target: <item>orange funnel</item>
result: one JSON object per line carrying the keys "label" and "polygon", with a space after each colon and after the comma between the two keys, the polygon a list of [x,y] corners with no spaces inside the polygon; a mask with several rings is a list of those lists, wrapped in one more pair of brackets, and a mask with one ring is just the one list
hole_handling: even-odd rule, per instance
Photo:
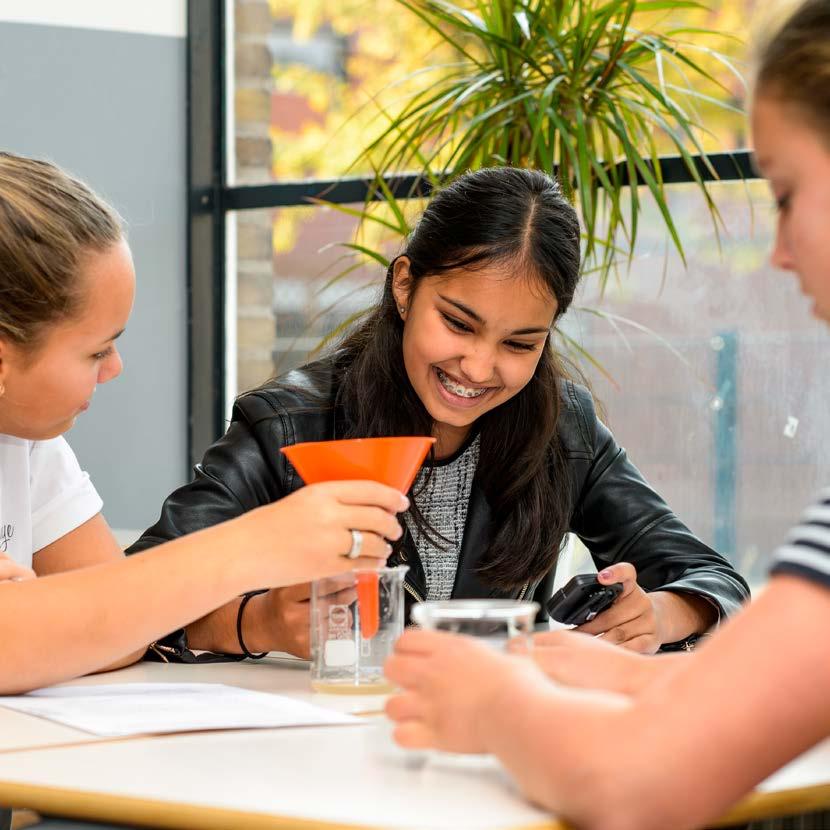
{"label": "orange funnel", "polygon": [[430,437],[380,437],[299,443],[281,449],[298,472],[306,484],[337,480],[373,480],[389,485],[405,493],[409,490],[429,450],[435,439]]}
{"label": "orange funnel", "polygon": [[[374,480],[388,485],[406,493],[410,488],[430,448],[435,441],[433,437],[379,437],[381,438],[349,439],[301,443],[285,447],[281,450],[300,474],[306,484],[337,480]],[[373,638],[379,629],[379,581],[377,573],[365,572],[356,573],[356,584],[362,636],[365,640]]]}

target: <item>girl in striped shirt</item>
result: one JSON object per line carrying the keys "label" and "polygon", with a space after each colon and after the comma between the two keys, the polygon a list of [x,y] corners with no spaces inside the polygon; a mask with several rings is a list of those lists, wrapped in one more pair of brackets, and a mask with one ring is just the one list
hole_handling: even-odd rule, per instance
{"label": "girl in striped shirt", "polygon": [[[563,632],[538,635],[532,661],[518,654],[500,654],[476,641],[441,632],[407,631],[387,666],[387,674],[402,690],[386,707],[397,724],[395,738],[405,747],[433,747],[458,752],[491,752],[500,758],[527,797],[581,828],[657,830],[700,826],[721,814],[735,800],[779,767],[830,734],[830,648],[825,637],[830,625],[830,495],[827,488],[776,553],[769,586],[755,603],[726,624],[696,654],[643,657],[582,634]],[[773,264],[796,275],[803,291],[814,300],[814,314],[830,323],[830,0],[807,0],[767,43],[760,55],[751,116],[758,168],[769,180],[779,213]]]}
{"label": "girl in striped shirt", "polygon": [[784,544],[777,550],[773,560],[772,574],[791,574],[830,586],[830,486],[821,492],[816,503],[803,513],[800,524],[791,530]]}

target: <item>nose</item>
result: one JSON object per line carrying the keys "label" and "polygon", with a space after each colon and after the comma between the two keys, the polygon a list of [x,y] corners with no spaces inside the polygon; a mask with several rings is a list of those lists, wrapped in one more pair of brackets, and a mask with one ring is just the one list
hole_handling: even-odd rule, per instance
{"label": "nose", "polygon": [[460,360],[460,367],[465,379],[472,383],[483,385],[491,381],[495,371],[495,357],[493,349],[485,344],[478,343],[470,348]]}
{"label": "nose", "polygon": [[123,362],[119,352],[115,348],[113,352],[101,365],[98,378],[98,384],[103,384],[119,376],[123,369]]}
{"label": "nose", "polygon": [[771,261],[774,266],[782,270],[786,270],[790,271],[795,269],[793,259],[790,252],[790,248],[786,238],[786,233],[782,226],[782,222],[779,220],[776,232],[775,244],[771,256]]}

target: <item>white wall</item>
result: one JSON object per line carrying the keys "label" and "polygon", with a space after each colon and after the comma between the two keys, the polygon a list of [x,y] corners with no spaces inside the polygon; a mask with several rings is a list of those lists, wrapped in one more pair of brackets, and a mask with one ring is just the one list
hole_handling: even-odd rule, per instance
{"label": "white wall", "polygon": [[0,0],[0,21],[55,26],[63,26],[176,37],[186,37],[186,0]]}

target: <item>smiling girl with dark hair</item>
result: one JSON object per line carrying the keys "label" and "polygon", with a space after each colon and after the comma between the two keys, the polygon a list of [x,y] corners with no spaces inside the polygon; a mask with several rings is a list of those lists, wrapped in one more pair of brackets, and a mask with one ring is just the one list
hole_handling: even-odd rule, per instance
{"label": "smiling girl with dark hair", "polygon": [[[745,583],[725,560],[694,537],[643,479],[596,415],[590,393],[567,378],[551,341],[551,331],[572,301],[579,277],[580,243],[577,216],[553,179],[538,171],[500,168],[467,173],[435,196],[388,272],[380,301],[329,356],[238,398],[227,434],[208,450],[194,480],[166,500],[160,519],[132,549],[137,551],[281,498],[301,486],[300,478],[278,450],[290,443],[339,437],[423,434],[437,437],[435,452],[413,487],[413,507],[405,517],[408,530],[390,560],[408,563],[407,598],[539,597],[548,594],[559,550],[568,530],[578,535],[589,548],[605,582],[624,582],[624,592],[615,605],[584,628],[640,652],[693,638],[736,609],[748,594]],[[247,651],[281,650],[308,655],[308,586],[264,593],[251,599],[239,621],[239,601],[224,607],[166,641],[171,653],[187,654],[186,646],[239,654],[238,621]]]}

